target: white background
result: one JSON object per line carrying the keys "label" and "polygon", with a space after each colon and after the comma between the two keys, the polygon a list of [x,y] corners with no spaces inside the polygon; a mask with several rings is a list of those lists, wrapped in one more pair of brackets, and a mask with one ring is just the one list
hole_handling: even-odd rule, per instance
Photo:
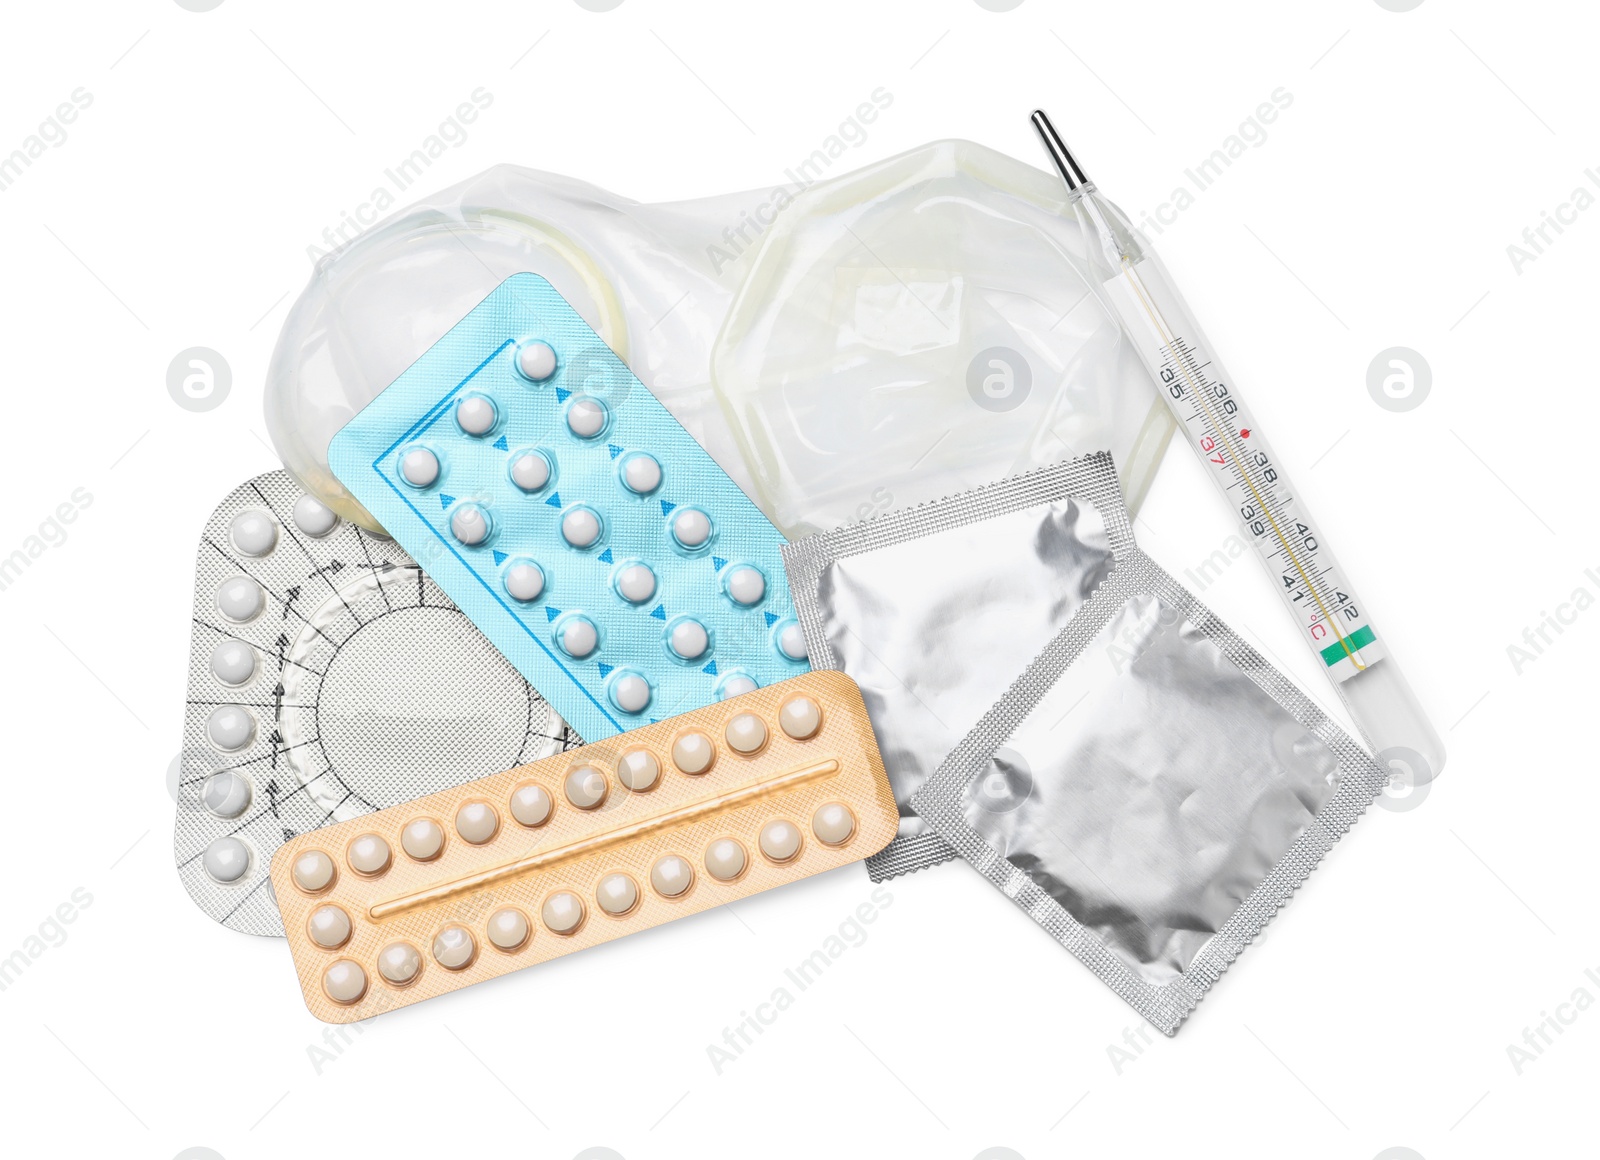
{"label": "white background", "polygon": [[[1600,942],[1593,917],[1594,697],[1600,611],[1582,610],[1519,674],[1506,649],[1581,588],[1600,596],[1592,490],[1592,282],[1600,215],[1584,213],[1519,273],[1505,249],[1583,186],[1595,193],[1594,15],[1578,5],[1443,2],[1396,14],[1369,0],[1324,4],[1138,2],[991,12],[970,1],[708,5],[629,0],[603,14],[570,3],[340,4],[230,0],[200,15],[163,0],[9,6],[0,40],[0,155],[17,146],[80,85],[94,103],[1,197],[6,378],[0,556],[16,548],[79,487],[93,503],[0,599],[7,779],[0,957],[18,949],[80,887],[93,901],[0,997],[6,1153],[171,1156],[200,1145],[229,1158],[463,1151],[565,1157],[602,1145],[626,1156],[1091,1154],[1372,1157],[1403,1146],[1428,1159],[1593,1152],[1587,1109],[1600,1056],[1600,1008],[1560,1007],[1573,1022],[1518,1073],[1506,1049],[1580,990],[1600,1001]],[[1134,214],[1154,208],[1280,85],[1294,104],[1156,243],[1321,518],[1449,745],[1452,761],[1414,810],[1372,810],[1171,1042],[1164,1040],[967,868],[954,864],[894,882],[861,941],[719,1075],[706,1051],[870,897],[858,866],[373,1021],[343,1042],[304,1011],[283,943],[225,932],[191,905],[173,871],[165,771],[179,744],[194,539],[212,506],[238,482],[277,465],[261,420],[260,386],[278,326],[310,270],[305,250],[479,85],[496,101],[426,179],[436,189],[503,160],[568,173],[647,202],[772,185],[878,85],[895,99],[848,161],[860,165],[942,137],[964,137],[1040,163],[1026,114],[1044,104],[1107,192]],[[1181,578],[1233,530],[1187,447],[1174,445],[1137,529],[1142,545]],[[1241,561],[1201,594],[1324,699],[1256,565]],[[189,414],[167,396],[167,363],[192,344],[217,348],[234,368],[233,393],[218,411]],[[1412,413],[1382,410],[1365,388],[1368,362],[1391,345],[1414,347],[1432,367],[1433,393]]]}

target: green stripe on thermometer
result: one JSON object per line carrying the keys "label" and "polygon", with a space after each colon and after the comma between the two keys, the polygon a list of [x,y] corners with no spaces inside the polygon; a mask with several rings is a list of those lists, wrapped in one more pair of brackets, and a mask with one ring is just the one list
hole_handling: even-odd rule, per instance
{"label": "green stripe on thermometer", "polygon": [[1068,188],[1070,202],[1083,229],[1100,296],[1154,378],[1161,394],[1267,569],[1309,648],[1318,658],[1358,727],[1381,758],[1407,767],[1416,784],[1431,779],[1444,765],[1443,745],[1308,511],[1156,256],[1117,209],[1099,195],[1042,112],[1033,113],[1033,123]]}

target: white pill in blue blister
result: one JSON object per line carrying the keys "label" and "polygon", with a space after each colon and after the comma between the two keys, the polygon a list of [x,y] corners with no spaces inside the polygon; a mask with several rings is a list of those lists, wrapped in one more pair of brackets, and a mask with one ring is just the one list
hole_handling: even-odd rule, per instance
{"label": "white pill in blue blister", "polygon": [[610,697],[614,705],[621,710],[628,713],[640,713],[649,705],[651,694],[650,686],[643,676],[631,671],[620,671],[613,675],[609,688]]}
{"label": "white pill in blue blister", "polygon": [[555,351],[549,344],[542,341],[535,341],[524,344],[517,350],[516,367],[524,377],[536,382],[541,382],[550,378],[556,370],[557,360]]}
{"label": "white pill in blue blister", "polygon": [[697,509],[687,508],[675,513],[672,523],[672,532],[679,544],[690,549],[698,548],[706,543],[711,535],[711,521],[705,513]]}
{"label": "white pill in blue blister", "polygon": [[597,400],[585,397],[573,400],[567,411],[566,420],[569,430],[576,436],[583,439],[592,439],[601,433],[605,428],[608,416],[608,411],[604,404]]}
{"label": "white pill in blue blister", "polygon": [[573,616],[559,623],[556,637],[558,645],[570,656],[581,659],[591,654],[598,644],[598,630],[593,621],[583,616]]}
{"label": "white pill in blue blister", "polygon": [[722,683],[718,690],[719,699],[724,700],[743,695],[756,690],[759,686],[755,680],[745,674],[738,674],[729,677]]}
{"label": "white pill in blue blister", "polygon": [[548,459],[542,454],[536,451],[531,451],[518,456],[511,464],[511,478],[518,488],[527,492],[535,492],[546,486],[550,478],[550,465]]}
{"label": "white pill in blue blister", "polygon": [[617,574],[616,587],[619,594],[627,601],[637,604],[643,603],[651,599],[656,592],[657,582],[654,572],[648,565],[640,562],[626,564]]}
{"label": "white pill in blue blister", "polygon": [[732,569],[727,575],[726,590],[730,598],[740,605],[749,606],[759,603],[765,596],[765,578],[759,570],[747,565],[741,565]]}
{"label": "white pill in blue blister", "polygon": [[458,508],[451,516],[450,524],[452,533],[458,541],[468,546],[474,546],[483,542],[489,535],[490,527],[487,515],[481,508],[474,504],[466,504]]}
{"label": "white pill in blue blister", "polygon": [[221,683],[231,686],[243,685],[254,675],[256,668],[256,654],[252,648],[239,640],[228,638],[220,642],[213,651],[210,662],[211,673]]}
{"label": "white pill in blue blister", "polygon": [[704,655],[709,645],[709,636],[704,625],[698,621],[691,618],[685,618],[676,622],[669,631],[670,646],[673,652],[682,659],[693,661]]}
{"label": "white pill in blue blister", "polygon": [[570,510],[562,517],[561,526],[562,535],[568,544],[579,549],[590,547],[600,538],[601,524],[598,516],[593,510],[586,507],[577,507]]}
{"label": "white pill in blue blister", "polygon": [[440,471],[439,460],[432,450],[424,447],[412,447],[402,457],[399,470],[402,478],[413,487],[427,488],[437,481]]}
{"label": "white pill in blue blister", "polygon": [[261,612],[265,598],[261,585],[248,576],[236,576],[225,581],[219,586],[217,598],[218,609],[225,618],[238,623],[250,620]]}
{"label": "white pill in blue blister", "polygon": [[457,423],[465,433],[474,436],[482,436],[492,431],[498,418],[496,409],[492,401],[482,395],[465,395],[458,402],[455,413]]}
{"label": "white pill in blue blister", "polygon": [[654,491],[660,486],[662,479],[662,471],[660,463],[654,456],[641,452],[628,456],[622,463],[622,478],[625,485],[630,491],[640,495],[646,495]]}
{"label": "white pill in blue blister", "polygon": [[803,630],[797,622],[790,622],[781,629],[778,636],[778,649],[791,660],[798,661],[807,659],[808,655]]}
{"label": "white pill in blue blister", "polygon": [[537,564],[531,562],[524,561],[513,564],[506,571],[504,581],[507,592],[517,601],[528,602],[538,599],[544,589],[545,581],[544,574]]}

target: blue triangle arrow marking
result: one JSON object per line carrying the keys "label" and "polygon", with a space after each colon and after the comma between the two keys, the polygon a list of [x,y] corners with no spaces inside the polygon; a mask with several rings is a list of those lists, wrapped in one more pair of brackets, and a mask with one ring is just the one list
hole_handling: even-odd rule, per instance
{"label": "blue triangle arrow marking", "polygon": [[447,509],[456,502],[456,498],[447,494],[441,493],[440,496],[442,507]]}
{"label": "blue triangle arrow marking", "polygon": [[545,501],[547,505],[559,508],[562,504],[558,493],[552,493],[550,497]]}
{"label": "blue triangle arrow marking", "polygon": [[508,558],[506,553],[496,550],[492,550],[494,560],[497,565],[502,563]]}
{"label": "blue triangle arrow marking", "polygon": [[664,608],[664,605],[658,605],[649,615],[654,618],[665,620],[666,616]]}
{"label": "blue triangle arrow marking", "polygon": [[712,556],[712,560],[714,565],[714,569],[719,571],[726,566],[727,561],[724,559],[716,556]]}
{"label": "blue triangle arrow marking", "polygon": [[607,676],[614,670],[614,666],[601,662],[598,665],[600,675],[603,677]]}
{"label": "blue triangle arrow marking", "polygon": [[611,549],[608,548],[602,552],[598,558],[601,561],[609,564],[614,562]]}
{"label": "blue triangle arrow marking", "polygon": [[704,673],[715,676],[718,672],[715,660],[706,664],[701,671]]}
{"label": "blue triangle arrow marking", "polygon": [[562,614],[561,610],[552,606],[546,608],[547,618],[547,622],[553,621]]}
{"label": "blue triangle arrow marking", "polygon": [[491,445],[496,449],[503,451],[508,450],[508,446],[506,436],[504,434]]}
{"label": "blue triangle arrow marking", "polygon": [[558,400],[563,402],[571,396],[571,391],[567,389],[558,387],[556,389],[556,393]]}
{"label": "blue triangle arrow marking", "polygon": [[622,448],[614,444],[608,444],[607,448],[611,459],[615,459],[622,452]]}
{"label": "blue triangle arrow marking", "polygon": [[764,614],[765,622],[768,627],[772,626],[779,619],[776,615],[770,612],[765,612]]}
{"label": "blue triangle arrow marking", "polygon": [[667,501],[663,500],[660,503],[663,515],[669,514],[675,509],[676,505]]}

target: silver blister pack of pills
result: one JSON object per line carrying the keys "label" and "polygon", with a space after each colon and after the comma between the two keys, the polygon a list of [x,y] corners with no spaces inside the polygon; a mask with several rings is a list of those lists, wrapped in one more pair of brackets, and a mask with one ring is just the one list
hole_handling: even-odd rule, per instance
{"label": "silver blister pack of pills", "polygon": [[184,743],[177,771],[175,853],[179,875],[196,904],[219,923],[247,934],[283,934],[267,875],[272,854],[283,842],[305,831],[381,809],[541,758],[583,743],[398,545],[339,518],[277,470],[238,486],[213,512],[202,535],[196,561]]}
{"label": "silver blister pack of pills", "polygon": [[862,690],[901,813],[900,833],[886,849],[866,861],[875,882],[948,860],[955,854],[910,808],[910,798],[979,718],[1113,571],[1120,556],[1134,550],[1131,528],[1110,454],[1099,452],[959,494],[789,543],[782,550],[789,586],[813,668],[841,670],[855,679]]}
{"label": "silver blister pack of pills", "polygon": [[1224,970],[1275,914],[1380,791],[1386,779],[1378,764],[1319,708],[1148,557],[1130,553],[1066,628],[1056,634],[911,800],[914,808],[956,851],[1163,1033],[1172,1035]]}

